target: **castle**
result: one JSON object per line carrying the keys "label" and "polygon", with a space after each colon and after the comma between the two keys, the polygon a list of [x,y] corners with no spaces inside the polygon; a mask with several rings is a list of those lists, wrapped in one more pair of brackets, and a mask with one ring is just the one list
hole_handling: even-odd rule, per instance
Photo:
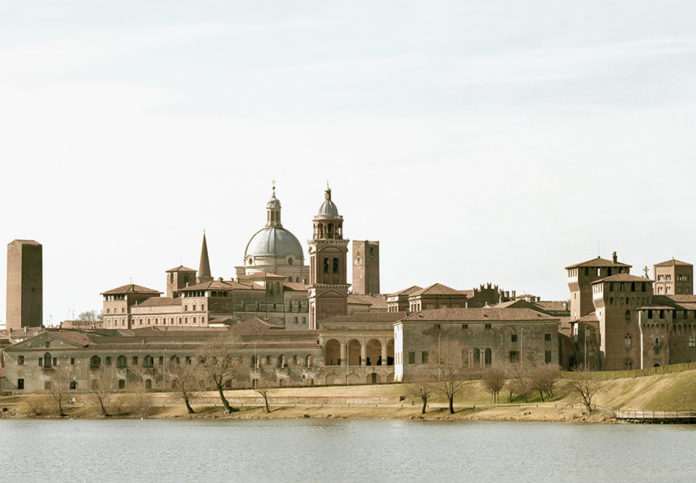
{"label": "castle", "polygon": [[462,357],[467,368],[482,369],[521,361],[570,367],[580,364],[604,370],[620,370],[691,361],[696,351],[696,299],[693,295],[693,266],[675,260],[655,265],[656,282],[630,274],[630,265],[599,258],[567,267],[570,302],[541,302],[537,297],[506,292],[489,283],[473,290],[458,290],[437,283],[424,288],[415,285],[391,294],[379,294],[379,241],[353,241],[353,284],[347,282],[349,240],[344,237],[343,220],[327,186],[317,214],[312,219],[312,237],[308,243],[308,265],[300,241],[282,225],[281,206],[274,189],[266,208],[266,225],[251,237],[234,278],[213,277],[204,233],[198,270],[180,266],[165,271],[165,292],[130,284],[103,292],[103,326],[83,329],[42,328],[34,315],[40,308],[40,244],[18,240],[8,245],[8,271],[30,275],[8,279],[8,315],[10,294],[16,302],[12,310],[17,311],[21,301],[34,300],[8,328],[6,341],[10,344],[0,352],[0,389],[31,392],[45,388],[57,366],[71,373],[73,390],[85,386],[97,369],[112,366],[117,370],[120,390],[144,379],[147,388],[171,389],[173,366],[192,362],[202,344],[211,339],[233,333],[239,340],[236,354],[248,364],[252,378],[265,377],[279,385],[352,384],[408,381],[425,366],[430,348],[442,340],[458,340],[465,348]]}

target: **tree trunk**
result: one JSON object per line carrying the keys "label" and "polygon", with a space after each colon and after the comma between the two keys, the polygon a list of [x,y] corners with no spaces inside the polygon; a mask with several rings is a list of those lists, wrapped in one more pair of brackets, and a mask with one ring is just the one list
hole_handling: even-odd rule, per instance
{"label": "tree trunk", "polygon": [[428,398],[422,398],[423,405],[422,408],[422,413],[420,414],[424,414],[426,413],[427,399]]}
{"label": "tree trunk", "polygon": [[218,386],[219,395],[223,404],[225,408],[225,412],[227,413],[231,413],[232,411],[230,406],[227,400],[224,395],[223,388],[223,386]]}
{"label": "tree trunk", "polygon": [[192,414],[195,413],[195,412],[190,405],[188,396],[184,396],[186,408],[187,408],[188,414]]}
{"label": "tree trunk", "polygon": [[449,400],[449,414],[454,414],[453,401],[453,397],[450,397]]}
{"label": "tree trunk", "polygon": [[264,400],[267,414],[271,412],[269,406],[268,399],[267,395],[264,395]]}

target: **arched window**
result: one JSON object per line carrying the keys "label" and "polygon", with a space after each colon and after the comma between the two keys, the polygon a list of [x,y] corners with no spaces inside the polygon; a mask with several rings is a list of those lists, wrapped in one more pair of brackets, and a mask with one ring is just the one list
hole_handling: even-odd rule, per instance
{"label": "arched window", "polygon": [[152,356],[146,355],[143,361],[143,368],[148,369],[152,369],[154,365],[154,361]]}
{"label": "arched window", "polygon": [[90,369],[92,370],[96,370],[100,368],[101,361],[99,356],[95,355],[91,357],[90,362]]}
{"label": "arched window", "polygon": [[492,350],[489,348],[488,347],[485,351],[485,366],[487,367],[491,366],[492,362]]}
{"label": "arched window", "polygon": [[51,368],[52,364],[52,358],[51,354],[47,352],[47,353],[44,354],[44,368]]}
{"label": "arched window", "polygon": [[259,367],[259,359],[257,355],[253,355],[251,358],[251,368],[258,369]]}
{"label": "arched window", "polygon": [[469,366],[469,352],[468,348],[464,348],[462,351],[462,360],[463,366],[468,368]]}
{"label": "arched window", "polygon": [[631,322],[631,315],[630,310],[626,310],[625,315],[625,321],[629,322],[630,320]]}
{"label": "arched window", "polygon": [[287,360],[285,355],[282,355],[278,357],[278,366],[279,368],[283,368],[287,367]]}
{"label": "arched window", "polygon": [[307,355],[305,359],[305,366],[308,368],[314,367],[314,357],[311,355]]}
{"label": "arched window", "polygon": [[329,260],[328,258],[324,258],[324,273],[329,273]]}
{"label": "arched window", "polygon": [[476,348],[475,348],[473,352],[473,363],[474,367],[479,367],[480,365],[480,349]]}
{"label": "arched window", "polygon": [[339,262],[338,258],[334,258],[333,261],[333,272],[334,274],[338,274],[339,272]]}
{"label": "arched window", "polygon": [[631,358],[628,358],[624,360],[625,371],[626,370],[632,370],[632,368],[633,362]]}
{"label": "arched window", "polygon": [[123,369],[127,368],[127,361],[125,356],[121,355],[117,357],[117,369]]}
{"label": "arched window", "polygon": [[625,346],[628,347],[632,346],[632,338],[630,333],[627,333],[625,336]]}

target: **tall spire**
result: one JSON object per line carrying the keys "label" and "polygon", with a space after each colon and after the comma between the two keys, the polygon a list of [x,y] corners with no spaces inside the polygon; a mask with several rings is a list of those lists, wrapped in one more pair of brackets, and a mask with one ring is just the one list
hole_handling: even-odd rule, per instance
{"label": "tall spire", "polygon": [[205,231],[204,231],[201,254],[199,268],[198,272],[197,283],[203,283],[208,282],[213,280],[211,273],[208,252]]}

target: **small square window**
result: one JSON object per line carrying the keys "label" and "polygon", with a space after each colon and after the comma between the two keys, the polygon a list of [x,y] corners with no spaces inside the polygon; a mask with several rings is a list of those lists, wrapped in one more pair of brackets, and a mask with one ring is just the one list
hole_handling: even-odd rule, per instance
{"label": "small square window", "polygon": [[485,324],[485,328],[486,330],[490,330],[492,328],[492,324]]}
{"label": "small square window", "polygon": [[511,337],[511,342],[517,342],[518,340],[518,338],[517,334],[512,334]]}
{"label": "small square window", "polygon": [[434,324],[434,329],[436,330],[440,330],[441,327],[440,324]]}
{"label": "small square window", "polygon": [[19,357],[18,355],[17,364],[20,365],[24,365],[24,356],[20,355]]}
{"label": "small square window", "polygon": [[544,335],[544,339],[546,342],[550,342],[551,340],[551,334],[546,334]]}
{"label": "small square window", "polygon": [[46,341],[48,342],[45,342],[45,348],[50,348],[50,341]]}
{"label": "small square window", "polygon": [[468,324],[462,324],[462,330],[468,330]]}

